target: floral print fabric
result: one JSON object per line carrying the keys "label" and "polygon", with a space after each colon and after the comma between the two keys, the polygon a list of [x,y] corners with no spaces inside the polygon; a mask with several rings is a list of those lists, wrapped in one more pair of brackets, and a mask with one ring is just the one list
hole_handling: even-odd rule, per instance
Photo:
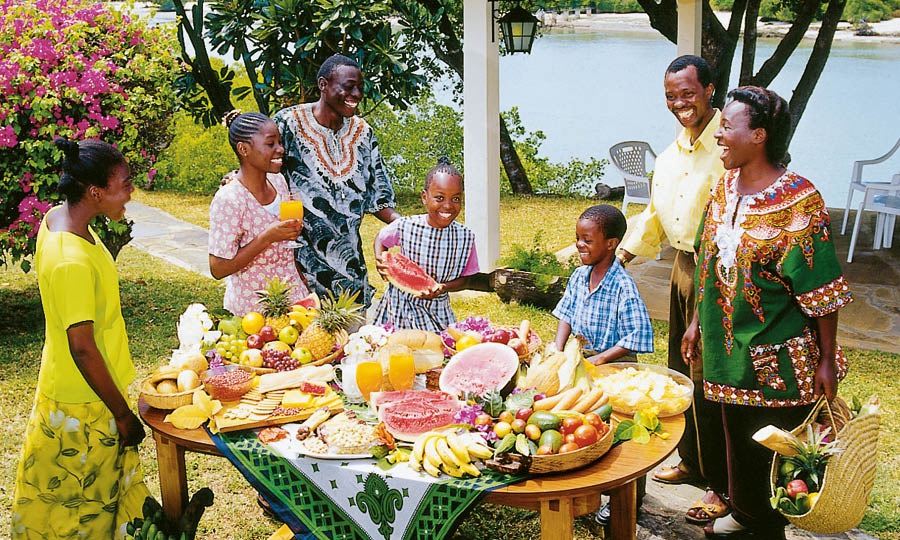
{"label": "floral print fabric", "polygon": [[26,428],[26,439],[18,465],[11,517],[11,535],[12,539],[65,538],[109,539],[125,537],[125,525],[135,517],[141,517],[143,503],[149,492],[144,483],[136,447],[123,448],[120,444],[117,429],[113,416],[103,402],[77,403],[61,403],[39,394],[35,397],[35,406]]}
{"label": "floral print fabric", "polygon": [[[780,407],[808,404],[814,402],[813,379],[820,358],[814,318],[832,313],[853,300],[835,253],[827,210],[819,193],[809,181],[791,172],[786,172],[768,188],[756,194],[741,195],[736,188],[739,171],[730,169],[715,186],[698,233],[698,265],[696,274],[703,357],[704,391],[708,400],[741,405]],[[846,359],[838,346],[838,379],[846,374]]]}
{"label": "floral print fabric", "polygon": [[[240,182],[236,179],[220,187],[210,206],[209,253],[220,258],[232,259],[239,249],[253,240],[279,219],[278,214],[266,210]],[[244,268],[225,278],[226,288],[223,304],[224,308],[239,316],[251,311],[261,311],[256,291],[264,288],[269,280],[275,277],[294,285],[291,296],[295,301],[307,295],[307,290],[301,280],[293,259],[293,250],[276,241],[266,248]],[[273,208],[278,209],[278,200],[288,200],[289,193],[286,181],[281,174],[269,174],[268,179],[279,195]]]}

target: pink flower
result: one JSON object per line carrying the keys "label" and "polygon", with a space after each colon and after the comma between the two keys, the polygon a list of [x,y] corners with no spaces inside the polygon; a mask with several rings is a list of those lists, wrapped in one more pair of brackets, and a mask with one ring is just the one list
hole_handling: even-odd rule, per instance
{"label": "pink flower", "polygon": [[13,126],[8,125],[6,126],[0,127],[0,147],[7,147],[11,148],[16,146],[18,143],[17,135]]}

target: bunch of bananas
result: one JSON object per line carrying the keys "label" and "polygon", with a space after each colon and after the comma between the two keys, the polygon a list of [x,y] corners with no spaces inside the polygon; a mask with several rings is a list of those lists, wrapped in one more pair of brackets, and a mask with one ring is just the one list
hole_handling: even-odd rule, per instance
{"label": "bunch of bananas", "polygon": [[319,311],[315,308],[306,307],[298,304],[293,306],[288,314],[291,324],[298,326],[301,331],[305,329],[313,320],[319,316]]}
{"label": "bunch of bananas", "polygon": [[417,438],[409,458],[409,466],[416,471],[423,470],[432,476],[437,477],[443,472],[458,479],[467,475],[476,477],[481,474],[480,470],[472,463],[473,459],[487,459],[493,456],[493,452],[480,436],[453,431],[430,431]]}

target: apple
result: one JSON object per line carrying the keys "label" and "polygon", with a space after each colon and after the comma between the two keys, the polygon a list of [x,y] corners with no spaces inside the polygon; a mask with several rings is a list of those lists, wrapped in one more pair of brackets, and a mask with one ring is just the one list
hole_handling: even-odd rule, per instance
{"label": "apple", "polygon": [[515,413],[515,418],[520,419],[527,421],[531,416],[533,412],[532,408],[521,408]]}
{"label": "apple", "polygon": [[484,341],[505,344],[507,344],[510,339],[510,334],[507,330],[503,329],[498,329],[484,337]]}
{"label": "apple", "polygon": [[528,352],[527,344],[523,340],[519,338],[511,338],[506,345],[510,347],[520,356],[526,355]]}
{"label": "apple", "polygon": [[291,357],[296,360],[302,365],[305,365],[313,360],[312,356],[310,352],[307,348],[303,347],[298,347],[291,352]]}
{"label": "apple", "polygon": [[279,340],[289,345],[293,345],[298,339],[300,334],[298,330],[291,325],[286,326],[279,332],[278,337]]}
{"label": "apple", "polygon": [[216,328],[224,334],[231,335],[237,335],[241,330],[241,317],[231,317],[229,318],[224,318],[220,320]]}
{"label": "apple", "polygon": [[239,363],[243,365],[254,367],[262,367],[263,363],[263,359],[262,352],[256,348],[251,348],[242,352],[240,356]]}
{"label": "apple", "polygon": [[267,342],[275,341],[278,337],[273,327],[269,325],[264,325],[259,329],[258,335],[262,338],[264,342],[269,343]]}
{"label": "apple", "polygon": [[264,346],[265,342],[259,334],[249,334],[246,340],[246,344],[249,349],[260,349]]}
{"label": "apple", "polygon": [[808,493],[808,488],[806,484],[803,480],[799,479],[794,479],[789,482],[786,486],[786,491],[788,496],[793,499],[800,493]]}

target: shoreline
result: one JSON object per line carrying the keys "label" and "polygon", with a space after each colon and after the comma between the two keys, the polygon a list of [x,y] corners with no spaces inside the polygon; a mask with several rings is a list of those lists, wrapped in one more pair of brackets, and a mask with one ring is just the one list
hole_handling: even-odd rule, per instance
{"label": "shoreline", "polygon": [[[589,14],[580,14],[544,13],[539,16],[542,20],[542,30],[549,31],[601,32],[608,31],[635,32],[661,34],[650,26],[649,17],[645,12],[621,14],[613,13]],[[855,35],[852,25],[846,22],[840,22],[835,33],[834,41],[852,43],[877,43],[900,44],[900,17],[870,24],[871,29],[878,35],[866,36]],[[758,25],[759,38],[778,38],[784,35],[790,27],[790,23],[761,20]],[[814,40],[821,22],[813,22],[807,32],[803,40]],[[724,27],[728,24],[730,12],[715,12]]]}

